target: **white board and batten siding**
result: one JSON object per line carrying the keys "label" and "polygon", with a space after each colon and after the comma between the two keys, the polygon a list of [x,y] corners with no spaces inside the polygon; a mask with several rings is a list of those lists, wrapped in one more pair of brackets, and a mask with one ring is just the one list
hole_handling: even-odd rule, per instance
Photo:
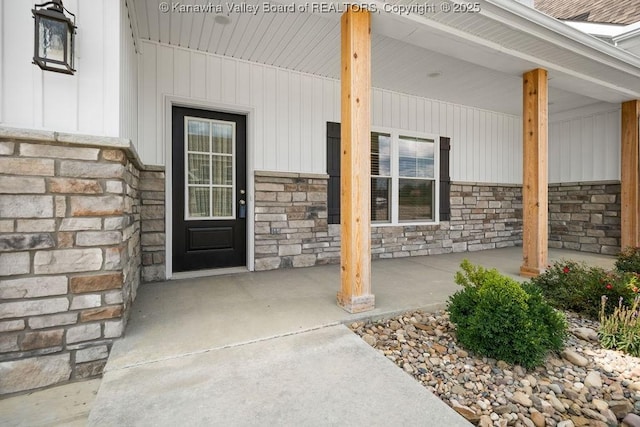
{"label": "white board and batten siding", "polygon": [[[0,65],[1,69],[0,90],[0,124],[13,127],[48,130],[91,135],[134,138],[137,118],[128,113],[137,110],[137,75],[130,70],[138,65],[134,54],[130,51],[131,36],[123,37],[130,25],[122,19],[127,16],[125,0],[97,0],[91,1],[65,0],[64,6],[76,15],[77,32],[76,37],[76,74],[70,75],[43,71],[32,63],[34,22],[31,11],[34,2],[19,0],[2,0],[0,4]],[[120,49],[130,50],[124,55],[126,63],[121,63]]]}
{"label": "white board and batten siding", "polygon": [[[167,140],[163,142],[166,111],[166,96],[192,99],[196,102],[248,107],[254,112],[251,118],[254,124],[253,163],[256,170],[265,170],[316,173],[326,173],[326,121],[340,121],[340,82],[336,80],[152,42],[142,41],[139,71],[139,85],[140,89],[138,151],[144,162],[164,166]],[[452,137],[452,178],[457,181],[507,183],[522,182],[521,118],[514,116],[374,88],[372,100],[372,126]]]}
{"label": "white board and batten siding", "polygon": [[549,129],[549,183],[620,180],[621,150],[621,112],[620,105],[604,103],[594,105],[554,115],[550,118]]}
{"label": "white board and batten siding", "polygon": [[120,15],[120,98],[119,113],[120,121],[119,136],[136,142],[137,137],[138,117],[138,67],[137,48],[132,27],[132,19],[129,13],[134,10],[130,0],[121,0]]}

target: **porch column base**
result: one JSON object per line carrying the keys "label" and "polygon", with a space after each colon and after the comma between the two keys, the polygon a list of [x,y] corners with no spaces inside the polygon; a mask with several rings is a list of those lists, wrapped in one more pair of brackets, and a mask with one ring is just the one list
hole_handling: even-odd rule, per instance
{"label": "porch column base", "polygon": [[337,304],[346,311],[352,314],[359,313],[371,310],[375,308],[375,297],[373,294],[356,296],[350,295],[344,295],[340,292],[338,292],[337,297]]}
{"label": "porch column base", "polygon": [[536,277],[541,274],[544,273],[545,269],[533,267],[522,265],[520,268],[520,276],[525,277]]}

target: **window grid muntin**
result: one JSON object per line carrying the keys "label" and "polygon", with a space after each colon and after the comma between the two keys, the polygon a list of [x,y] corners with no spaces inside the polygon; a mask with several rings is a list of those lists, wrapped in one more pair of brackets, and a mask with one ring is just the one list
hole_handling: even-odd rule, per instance
{"label": "window grid muntin", "polygon": [[[415,225],[437,224],[439,221],[439,203],[440,191],[439,187],[440,159],[440,137],[436,135],[424,133],[419,131],[407,133],[407,131],[383,127],[373,127],[372,132],[392,135],[391,136],[391,219],[387,222],[378,222],[372,223],[372,226],[393,226],[400,225],[404,226]],[[429,220],[399,220],[399,180],[406,178],[420,180],[433,181],[433,206],[432,210],[433,214],[433,218]],[[433,144],[433,178],[417,177],[402,177],[399,173],[399,142],[400,137],[416,138],[429,141]]]}
{"label": "window grid muntin", "polygon": [[[391,223],[392,217],[392,212],[393,187],[392,182],[393,176],[392,172],[393,162],[393,139],[391,134],[387,132],[382,132],[372,131],[371,133],[370,140],[373,147],[374,135],[377,136],[378,152],[377,150],[378,174],[373,173],[374,168],[373,163],[374,152],[372,146],[371,153],[371,191],[372,193],[370,202],[372,223],[381,224]],[[386,213],[387,219],[374,220],[374,209],[378,204],[378,200],[377,196],[374,204],[373,195],[374,189],[373,182],[378,179],[387,181],[387,192]],[[381,154],[380,145],[380,137],[385,137],[389,138],[389,174],[380,174],[380,158]]]}
{"label": "window grid muntin", "polygon": [[[220,220],[235,219],[236,215],[236,205],[235,201],[236,185],[236,164],[235,160],[236,150],[236,123],[220,120],[200,118],[200,117],[185,116],[184,121],[184,139],[185,157],[184,161],[185,173],[185,178],[184,182],[185,188],[185,206],[184,217],[186,221],[193,220]],[[205,154],[209,156],[209,184],[189,184],[189,154]],[[209,131],[208,142],[209,152],[189,150],[189,123],[192,119],[195,122],[205,122],[209,124]],[[190,215],[189,206],[189,188],[209,188],[209,216],[196,216]],[[231,157],[231,184],[213,184],[213,156]],[[231,215],[227,216],[213,216],[214,208],[213,188],[227,188],[231,189],[230,205],[231,205]],[[231,153],[224,153],[214,152],[213,135],[213,130],[215,125],[231,126],[230,138],[231,136]]]}

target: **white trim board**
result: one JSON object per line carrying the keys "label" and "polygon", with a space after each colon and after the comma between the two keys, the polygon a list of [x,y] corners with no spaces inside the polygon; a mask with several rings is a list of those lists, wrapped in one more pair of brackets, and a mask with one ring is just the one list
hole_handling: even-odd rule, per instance
{"label": "white trim board", "polygon": [[162,103],[164,111],[162,127],[162,139],[165,149],[165,251],[166,255],[165,270],[166,279],[170,280],[175,278],[172,269],[172,239],[173,227],[172,223],[173,215],[172,206],[173,202],[172,187],[173,172],[172,167],[172,107],[177,106],[191,108],[197,108],[246,115],[247,119],[246,125],[247,129],[246,154],[247,204],[247,263],[246,268],[249,272],[254,270],[255,249],[254,244],[254,212],[255,208],[254,193],[254,161],[255,129],[254,119],[255,111],[253,107],[198,100],[177,96],[163,95]]}

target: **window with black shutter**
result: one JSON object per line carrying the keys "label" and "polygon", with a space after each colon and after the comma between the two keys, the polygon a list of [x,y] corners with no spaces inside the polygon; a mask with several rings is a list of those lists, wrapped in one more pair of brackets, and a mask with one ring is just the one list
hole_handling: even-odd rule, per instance
{"label": "window with black shutter", "polygon": [[[440,137],[438,154],[434,153],[435,139],[408,135],[404,132],[400,133],[389,133],[371,132],[372,152],[372,169],[371,173],[372,187],[371,196],[372,222],[400,224],[409,223],[432,222],[438,217],[442,221],[450,220],[450,138]],[[328,224],[340,224],[340,123],[327,122],[327,172],[329,176],[328,189]],[[434,175],[434,159],[439,163],[439,176]],[[435,189],[437,185],[439,190],[439,200],[435,200]],[[389,142],[396,145],[394,149],[388,149]],[[396,206],[390,206],[391,200],[395,200]]]}

